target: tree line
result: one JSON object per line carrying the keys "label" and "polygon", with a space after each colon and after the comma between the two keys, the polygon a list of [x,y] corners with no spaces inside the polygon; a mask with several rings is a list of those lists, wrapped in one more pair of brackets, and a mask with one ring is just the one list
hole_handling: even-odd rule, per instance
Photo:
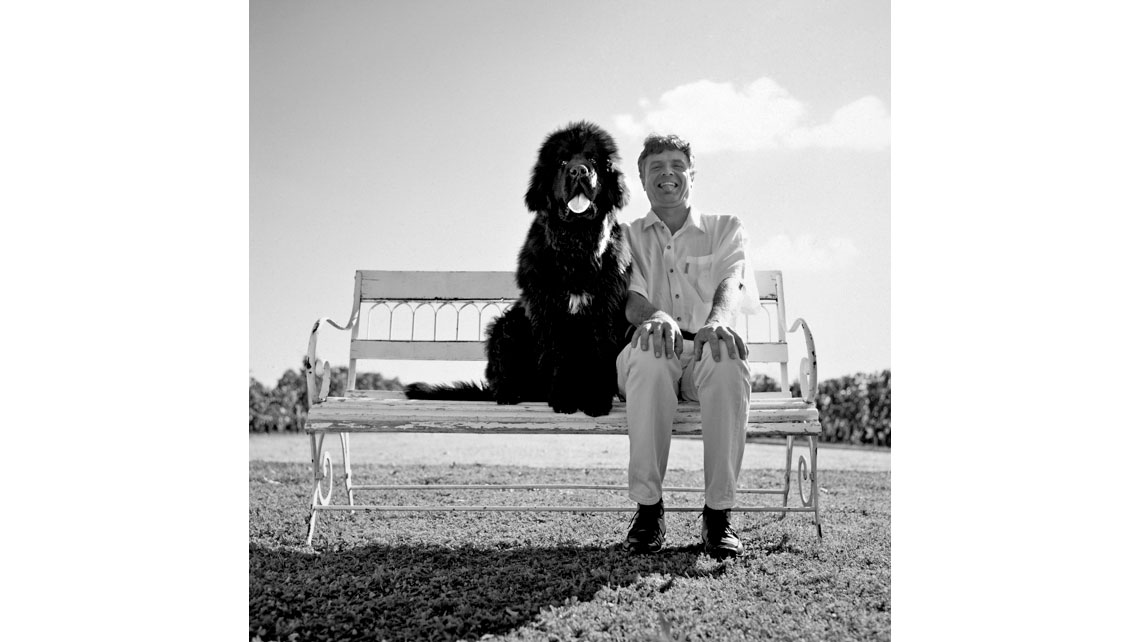
{"label": "tree line", "polygon": [[[855,374],[821,381],[818,385],[817,402],[823,431],[820,438],[822,442],[891,447],[890,369],[879,372]],[[753,376],[752,392],[780,391],[779,383],[773,378],[763,374]],[[793,381],[790,386],[793,397],[802,396],[799,381]]]}
{"label": "tree line", "polygon": [[[879,372],[849,375],[820,382],[817,401],[823,430],[822,442],[891,447],[890,410],[890,369]],[[297,371],[287,370],[278,381],[275,388],[269,389],[251,376],[249,380],[249,432],[290,432],[302,430],[308,404],[305,376]],[[403,390],[404,386],[398,378],[389,379],[378,373],[357,373],[356,388],[362,390]],[[329,396],[343,396],[347,382],[347,366],[333,367]],[[758,374],[753,377],[751,387],[754,392],[779,391],[778,381],[766,375]],[[792,382],[791,387],[793,396],[801,396],[799,382]]]}

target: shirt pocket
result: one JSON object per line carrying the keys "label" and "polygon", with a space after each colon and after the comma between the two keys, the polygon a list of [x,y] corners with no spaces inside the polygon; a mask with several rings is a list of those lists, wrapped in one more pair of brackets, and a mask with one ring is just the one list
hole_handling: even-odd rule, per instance
{"label": "shirt pocket", "polygon": [[713,273],[713,255],[687,257],[685,261],[685,276],[703,302],[710,302],[716,289]]}

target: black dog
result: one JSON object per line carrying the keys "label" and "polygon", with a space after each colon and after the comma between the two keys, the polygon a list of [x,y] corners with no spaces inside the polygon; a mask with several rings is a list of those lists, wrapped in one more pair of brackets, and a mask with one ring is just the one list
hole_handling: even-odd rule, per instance
{"label": "black dog", "polygon": [[590,122],[576,122],[549,135],[540,148],[524,203],[536,215],[518,258],[516,281],[521,291],[521,299],[488,327],[486,387],[464,382],[445,387],[416,383],[407,387],[408,399],[493,399],[501,404],[543,400],[559,413],[583,412],[593,417],[609,413],[617,390],[615,361],[626,340],[628,324],[624,316],[631,256],[615,212],[627,204],[628,196],[615,143],[609,134]]}

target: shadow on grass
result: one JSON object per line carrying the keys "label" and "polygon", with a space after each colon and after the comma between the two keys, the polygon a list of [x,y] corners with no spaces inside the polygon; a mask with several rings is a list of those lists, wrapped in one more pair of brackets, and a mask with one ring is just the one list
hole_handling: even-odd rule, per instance
{"label": "shadow on grass", "polygon": [[[619,549],[631,513],[463,513],[321,514],[314,548],[305,546],[311,473],[304,465],[251,462],[249,493],[249,638],[298,642],[305,640],[478,640],[484,637],[515,640],[658,639],[658,617],[667,617],[680,639],[756,639],[758,635],[778,640],[819,639],[890,640],[890,473],[834,470],[825,476],[824,540],[818,540],[809,515],[794,515],[779,523],[773,516],[753,513],[733,517],[747,551],[737,560],[718,563],[699,551],[699,514],[667,513],[669,533],[666,551],[656,556],[628,555]],[[455,483],[564,483],[585,477],[606,484],[614,471],[450,466],[392,468],[363,465],[361,478],[389,480],[392,484]],[[503,502],[478,491],[422,495],[416,490],[385,498],[395,505],[432,501],[483,505]],[[538,505],[575,503],[579,494],[541,490],[515,494],[510,501]],[[774,471],[748,472],[750,483],[765,487],[777,477]],[[700,484],[700,471],[679,471],[674,479],[678,485]],[[601,496],[617,506],[627,498]]]}
{"label": "shadow on grass", "polygon": [[309,549],[273,548],[250,544],[250,635],[264,640],[313,639],[476,639],[486,634],[501,634],[533,621],[544,609],[591,601],[598,592],[633,585],[650,575],[659,582],[640,582],[641,591],[665,593],[673,586],[672,577],[716,576],[724,572],[724,564],[699,563],[699,546],[672,548],[653,556],[631,556],[615,547],[531,546],[502,548],[467,545],[458,546],[369,544],[320,554]]}

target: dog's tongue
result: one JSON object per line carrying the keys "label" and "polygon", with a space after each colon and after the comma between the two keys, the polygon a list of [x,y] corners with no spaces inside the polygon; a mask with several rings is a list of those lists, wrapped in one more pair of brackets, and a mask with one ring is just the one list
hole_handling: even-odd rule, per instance
{"label": "dog's tongue", "polygon": [[591,205],[591,201],[583,195],[580,194],[573,199],[572,199],[568,206],[571,211],[575,213],[582,213]]}

